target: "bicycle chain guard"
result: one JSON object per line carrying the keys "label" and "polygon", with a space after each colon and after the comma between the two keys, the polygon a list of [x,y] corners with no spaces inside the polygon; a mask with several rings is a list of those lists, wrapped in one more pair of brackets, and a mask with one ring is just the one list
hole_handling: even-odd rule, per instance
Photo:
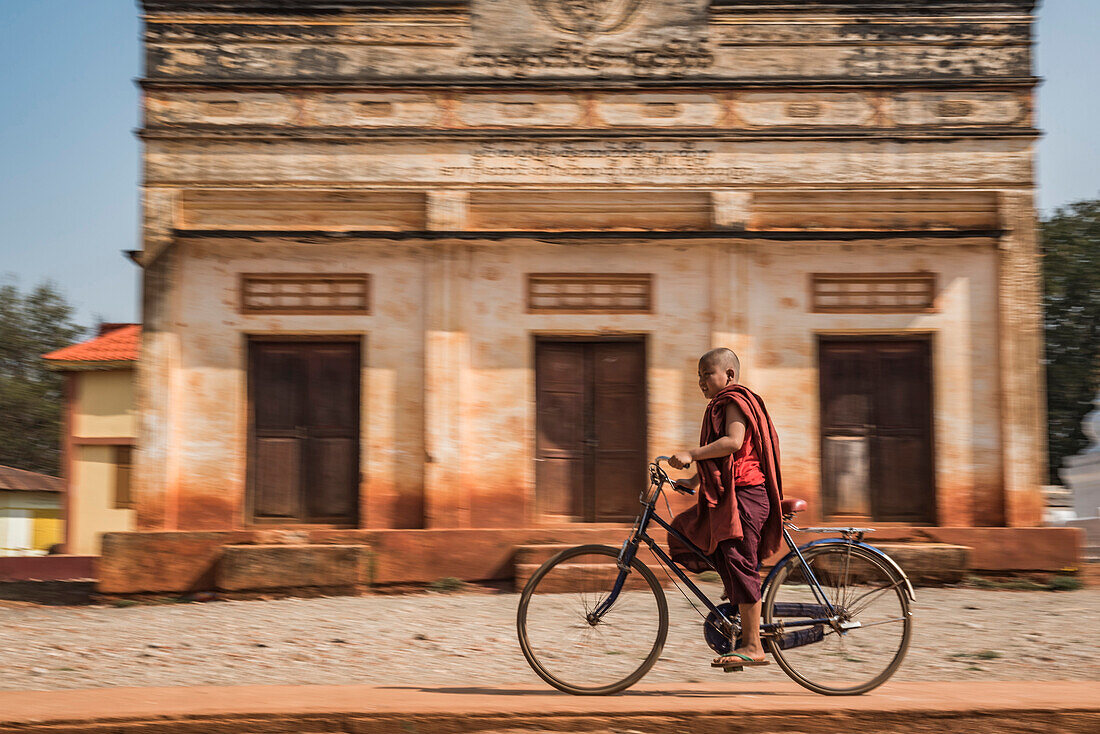
{"label": "bicycle chain guard", "polygon": [[[728,654],[732,649],[729,631],[723,629],[723,624],[717,614],[710,612],[704,623],[704,636],[709,647],[720,655]],[[729,602],[718,605],[718,609],[732,622],[734,628],[732,636],[736,638],[738,646],[740,642],[740,619],[738,610]]]}

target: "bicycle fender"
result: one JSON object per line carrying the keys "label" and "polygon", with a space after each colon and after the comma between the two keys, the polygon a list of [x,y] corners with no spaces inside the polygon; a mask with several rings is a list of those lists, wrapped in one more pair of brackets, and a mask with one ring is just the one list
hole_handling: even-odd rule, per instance
{"label": "bicycle fender", "polygon": [[[897,562],[879,549],[869,544],[861,542],[851,542],[836,538],[826,538],[809,542],[798,547],[799,551],[803,551],[812,547],[823,545],[856,546],[868,551],[880,559],[896,572],[904,582],[906,593],[910,601],[916,603],[914,589],[907,575]],[[775,564],[764,581],[763,587],[765,588],[769,585],[780,568],[798,557],[795,552],[791,551]]]}

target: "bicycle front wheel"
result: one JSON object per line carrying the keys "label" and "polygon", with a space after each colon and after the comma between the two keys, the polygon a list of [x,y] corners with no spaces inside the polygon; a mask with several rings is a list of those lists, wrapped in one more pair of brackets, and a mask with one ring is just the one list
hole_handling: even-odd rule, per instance
{"label": "bicycle front wheel", "polygon": [[[912,631],[912,620],[904,578],[888,563],[874,553],[853,544],[837,543],[811,547],[802,551],[805,565],[795,556],[789,556],[773,577],[764,595],[762,617],[765,624],[783,623],[789,626],[780,634],[766,640],[779,666],[794,680],[805,688],[824,695],[857,695],[872,690],[887,680],[900,665],[908,648]],[[811,581],[807,567],[842,620],[838,625],[798,626],[799,619],[829,617]]]}
{"label": "bicycle front wheel", "polygon": [[517,616],[518,635],[523,654],[535,672],[555,688],[574,695],[603,695],[619,692],[634,684],[651,669],[661,654],[668,630],[668,608],[663,589],[650,569],[636,558],[632,562],[621,592],[609,609],[596,620],[590,615],[610,596],[620,572],[617,564],[618,550],[607,546],[587,545],[565,550],[549,560],[532,575],[521,595]]}

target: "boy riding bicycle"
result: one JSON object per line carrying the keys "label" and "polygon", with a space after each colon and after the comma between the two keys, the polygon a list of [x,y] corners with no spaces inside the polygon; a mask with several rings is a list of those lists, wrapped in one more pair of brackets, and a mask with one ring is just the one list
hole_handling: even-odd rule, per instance
{"label": "boy riding bicycle", "polygon": [[[703,418],[699,447],[675,452],[668,463],[676,468],[685,468],[696,461],[696,476],[676,483],[681,491],[699,488],[696,505],[675,517],[672,527],[706,552],[722,579],[727,599],[740,608],[742,646],[714,659],[712,666],[726,668],[768,665],[760,637],[761,595],[760,562],[777,551],[782,536],[781,487],[778,439],[761,397],[739,383],[739,360],[733,351],[721,347],[704,353],[698,364],[699,387],[709,402]],[[672,558],[691,571],[707,570],[699,558],[670,534],[669,547]]]}

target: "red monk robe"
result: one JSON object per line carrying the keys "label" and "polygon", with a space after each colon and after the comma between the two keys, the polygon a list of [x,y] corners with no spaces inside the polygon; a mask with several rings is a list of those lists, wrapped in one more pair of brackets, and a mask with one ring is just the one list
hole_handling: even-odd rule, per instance
{"label": "red monk robe", "polygon": [[[702,422],[700,445],[706,445],[725,435],[725,406],[731,402],[740,409],[747,422],[747,434],[754,437],[761,470],[764,476],[770,507],[761,531],[758,556],[762,561],[778,550],[782,536],[782,491],[777,434],[760,396],[741,385],[731,385],[721,389],[708,405]],[[677,515],[671,523],[674,528],[711,557],[721,541],[742,538],[741,521],[734,484],[734,455],[719,458],[698,460],[697,472],[700,478],[696,505]],[[671,555],[688,569],[696,572],[709,569],[707,565],[670,534],[668,541]]]}

